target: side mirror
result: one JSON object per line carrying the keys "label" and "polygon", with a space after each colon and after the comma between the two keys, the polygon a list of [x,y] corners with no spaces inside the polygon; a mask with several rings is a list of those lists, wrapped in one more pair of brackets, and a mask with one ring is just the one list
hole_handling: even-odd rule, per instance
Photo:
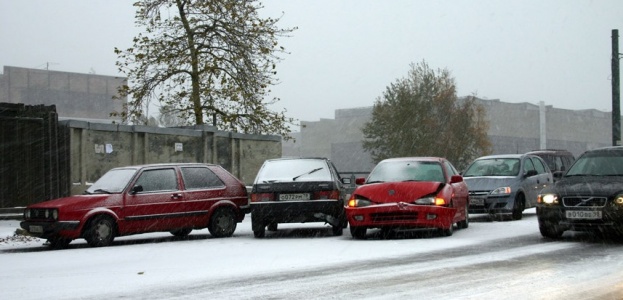
{"label": "side mirror", "polygon": [[365,178],[356,178],[356,182],[355,180],[356,185],[363,185],[365,182]]}
{"label": "side mirror", "polygon": [[525,173],[525,177],[530,177],[534,176],[538,174],[536,170],[530,170]]}
{"label": "side mirror", "polygon": [[463,182],[463,177],[460,175],[452,175],[450,181],[450,183],[456,183]]}
{"label": "side mirror", "polygon": [[130,194],[134,195],[135,194],[143,191],[143,189],[142,185],[137,185],[135,186],[131,189]]}
{"label": "side mirror", "polygon": [[553,172],[553,178],[556,180],[560,180],[563,176],[564,172],[560,171],[555,171],[557,172]]}

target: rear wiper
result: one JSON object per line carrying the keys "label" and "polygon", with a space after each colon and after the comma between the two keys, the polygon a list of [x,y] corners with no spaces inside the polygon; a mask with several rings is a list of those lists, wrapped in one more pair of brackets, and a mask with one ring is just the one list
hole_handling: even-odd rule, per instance
{"label": "rear wiper", "polygon": [[317,168],[310,171],[294,177],[293,176],[292,181],[294,181],[300,177],[302,176],[311,174],[320,170],[324,168],[322,167],[318,168]]}

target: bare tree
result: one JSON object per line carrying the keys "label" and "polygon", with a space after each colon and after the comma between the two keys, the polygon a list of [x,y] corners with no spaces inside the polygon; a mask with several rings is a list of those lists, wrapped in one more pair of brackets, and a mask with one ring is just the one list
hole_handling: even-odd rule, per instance
{"label": "bare tree", "polygon": [[487,136],[488,124],[485,119],[485,109],[471,97],[464,99],[457,99],[455,83],[448,70],[433,70],[423,61],[418,64],[412,64],[407,77],[400,79],[388,86],[382,97],[378,98],[374,104],[371,121],[367,122],[362,129],[364,135],[363,148],[370,153],[375,163],[385,158],[405,156],[433,156],[444,157],[460,168],[466,166],[472,159],[491,152],[491,145]]}
{"label": "bare tree", "polygon": [[264,100],[270,91],[269,87],[276,83],[276,63],[282,59],[277,55],[286,53],[284,48],[278,45],[277,38],[286,36],[297,28],[281,29],[276,26],[279,19],[258,17],[258,12],[263,6],[256,0],[142,0],[133,4],[137,7],[136,24],[147,30],[134,38],[132,47],[125,50],[114,48],[118,58],[117,67],[127,75],[131,84],[120,89],[120,96],[131,96],[124,111],[118,113],[125,121],[137,122],[153,99],[183,120],[187,120],[187,125],[207,123],[218,119],[217,128],[248,133],[280,134],[287,138],[294,120],[285,116],[285,111],[273,112],[267,107],[280,99]]}

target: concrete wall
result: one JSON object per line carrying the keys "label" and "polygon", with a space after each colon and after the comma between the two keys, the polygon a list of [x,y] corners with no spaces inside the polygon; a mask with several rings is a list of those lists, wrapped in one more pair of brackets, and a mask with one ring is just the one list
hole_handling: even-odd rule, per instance
{"label": "concrete wall", "polygon": [[114,111],[121,112],[126,99],[118,100],[111,99],[117,94],[117,89],[121,86],[127,84],[127,79],[119,77],[44,70],[4,66],[3,73],[0,77],[0,102],[19,103],[34,105],[55,105],[60,118],[78,118],[83,119],[119,121],[119,118],[110,118],[110,113]]}
{"label": "concrete wall", "polygon": [[96,123],[72,120],[59,122],[68,131],[70,154],[70,175],[72,187],[72,194],[82,193],[90,185],[111,168],[128,165],[174,162],[198,162],[219,164],[243,181],[246,185],[251,185],[261,165],[266,159],[282,157],[281,136],[243,134],[219,131],[210,126],[198,126],[186,128],[166,128]]}
{"label": "concrete wall", "polygon": [[[497,100],[475,99],[484,106],[489,124],[488,136],[492,144],[493,154],[522,153],[542,148],[541,144],[550,149],[565,149],[577,156],[587,150],[611,145],[611,113],[595,110],[575,110],[560,109],[549,106],[526,103],[508,103]],[[300,134],[297,139],[298,146],[289,142],[283,142],[283,155],[310,156],[322,156],[330,158],[336,165],[340,171],[349,172],[370,171],[373,166],[370,155],[362,149],[361,143],[363,136],[361,129],[371,118],[372,107],[335,110],[335,119],[323,119],[319,121],[302,121]]]}

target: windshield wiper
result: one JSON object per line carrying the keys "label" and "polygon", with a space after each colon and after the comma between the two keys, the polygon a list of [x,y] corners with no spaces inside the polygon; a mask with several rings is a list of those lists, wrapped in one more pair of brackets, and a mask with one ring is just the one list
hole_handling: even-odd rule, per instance
{"label": "windshield wiper", "polygon": [[111,194],[113,193],[104,189],[97,189],[92,192],[94,193],[102,193]]}
{"label": "windshield wiper", "polygon": [[294,177],[293,176],[292,181],[294,181],[300,177],[302,176],[311,174],[320,170],[324,168],[322,167],[318,168],[317,168],[310,171]]}
{"label": "windshield wiper", "polygon": [[375,183],[383,183],[386,181],[377,180],[375,181],[370,181],[366,182],[366,184]]}

